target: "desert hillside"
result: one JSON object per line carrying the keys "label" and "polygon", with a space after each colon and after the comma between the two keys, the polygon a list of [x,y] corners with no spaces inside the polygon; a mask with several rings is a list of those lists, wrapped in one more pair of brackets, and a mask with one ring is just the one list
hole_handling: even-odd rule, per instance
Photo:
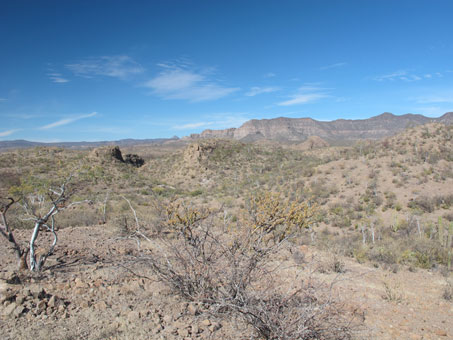
{"label": "desert hillside", "polygon": [[[313,129],[330,127],[332,134],[286,143],[275,142],[283,132],[261,129],[263,122],[251,121],[242,128],[215,136],[235,138],[201,138],[184,142],[120,147],[104,146],[87,150],[74,150],[55,147],[39,147],[9,150],[0,154],[0,189],[2,220],[0,282],[1,306],[0,333],[3,339],[404,339],[447,339],[453,337],[453,283],[452,279],[453,211],[453,126],[437,122],[411,127],[385,139],[396,116],[382,115],[369,124],[383,127],[370,139],[357,141],[351,146],[329,146],[329,136],[357,129],[350,121],[335,121],[343,130],[312,120]],[[251,126],[258,127],[269,140],[249,140]],[[294,126],[294,135],[309,136]],[[33,230],[40,223],[37,238],[33,239]],[[34,259],[28,249],[32,238]],[[282,119],[275,122],[284,127],[288,122]]]}

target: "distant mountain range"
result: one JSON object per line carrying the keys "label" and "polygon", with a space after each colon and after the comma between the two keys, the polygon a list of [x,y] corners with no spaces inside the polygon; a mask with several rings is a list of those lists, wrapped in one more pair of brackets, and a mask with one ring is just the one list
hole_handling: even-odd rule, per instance
{"label": "distant mountain range", "polygon": [[391,136],[409,127],[435,122],[447,124],[453,124],[453,112],[449,112],[438,118],[431,118],[416,114],[395,115],[387,112],[367,119],[353,120],[340,119],[332,121],[319,121],[309,118],[283,118],[252,120],[245,122],[240,128],[232,128],[221,130],[205,130],[199,134],[193,134],[189,137],[193,139],[206,138],[225,138],[246,141],[271,140],[283,142],[301,142],[312,136],[317,136],[331,143],[343,143],[363,139],[378,139]]}
{"label": "distant mountain range", "polygon": [[[435,122],[446,124],[453,124],[453,112],[449,112],[438,118],[431,118],[417,114],[395,115],[387,112],[367,119],[352,120],[340,119],[332,121],[318,121],[311,118],[287,118],[283,117],[272,119],[251,120],[246,122],[238,128],[232,128],[221,130],[205,130],[199,134],[193,134],[182,139],[181,142],[204,138],[215,138],[234,139],[249,142],[265,140],[284,142],[302,142],[313,136],[317,136],[330,143],[337,144],[352,142],[361,139],[379,139],[393,135],[409,127]],[[161,144],[180,140],[176,136],[172,138],[146,139],[125,139],[114,141],[84,142],[62,142],[50,143],[32,142],[24,140],[0,141],[0,150],[41,146],[48,146],[80,149],[98,147],[108,145],[116,145],[123,147],[138,145]]]}
{"label": "distant mountain range", "polygon": [[180,139],[176,136],[172,138],[144,139],[125,139],[114,141],[109,141],[87,142],[82,141],[80,142],[57,142],[53,143],[33,142],[25,140],[0,141],[0,150],[4,149],[27,148],[40,146],[55,147],[59,147],[77,149],[95,148],[96,147],[111,145],[116,145],[121,147],[125,147],[137,145],[162,144],[171,141],[175,141]]}

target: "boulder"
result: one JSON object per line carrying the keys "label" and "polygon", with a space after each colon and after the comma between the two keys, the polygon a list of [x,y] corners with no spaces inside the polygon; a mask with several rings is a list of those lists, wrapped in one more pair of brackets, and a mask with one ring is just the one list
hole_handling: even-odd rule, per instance
{"label": "boulder", "polygon": [[127,154],[126,153],[124,162],[127,164],[133,165],[133,166],[137,167],[137,168],[142,166],[143,164],[144,166],[144,159],[141,157],[135,154]]}
{"label": "boulder", "polygon": [[122,153],[118,145],[113,147],[102,147],[94,149],[90,154],[90,157],[100,159],[103,161],[112,161],[116,162],[125,163],[137,167],[141,167],[145,163],[143,158],[138,155],[134,154],[126,154],[123,159]]}
{"label": "boulder", "polygon": [[115,159],[121,162],[124,162],[120,148],[117,146],[116,146],[110,149],[110,156]]}

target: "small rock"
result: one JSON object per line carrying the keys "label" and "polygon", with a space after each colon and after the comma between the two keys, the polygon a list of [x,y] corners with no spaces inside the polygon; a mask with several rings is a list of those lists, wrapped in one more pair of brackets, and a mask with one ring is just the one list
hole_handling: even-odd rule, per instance
{"label": "small rock", "polygon": [[209,326],[211,325],[211,321],[208,319],[206,319],[200,322],[200,326],[204,327],[204,328]]}
{"label": "small rock", "polygon": [[62,304],[58,307],[57,311],[59,311],[57,312],[61,314],[65,312],[66,309],[65,308],[64,304]]}
{"label": "small rock", "polygon": [[6,280],[0,279],[0,294],[4,293],[5,292],[9,289],[10,285],[5,281]]}
{"label": "small rock", "polygon": [[17,295],[16,298],[16,304],[21,305],[25,302],[26,298],[26,296],[22,295]]}
{"label": "small rock", "polygon": [[77,289],[87,289],[88,287],[88,285],[80,280],[78,277],[75,281],[75,286],[73,286]]}
{"label": "small rock", "polygon": [[36,299],[42,299],[44,298],[46,294],[44,289],[43,288],[38,286],[33,286],[35,287],[30,288],[30,294]]}
{"label": "small rock", "polygon": [[11,272],[7,274],[6,282],[9,284],[20,284],[21,282],[20,278],[19,277],[16,273],[12,272]]}
{"label": "small rock", "polygon": [[221,324],[216,322],[215,322],[211,324],[208,328],[211,332],[214,332],[221,328]]}
{"label": "small rock", "polygon": [[194,335],[195,335],[199,333],[199,329],[198,325],[191,325],[191,334]]}
{"label": "small rock", "polygon": [[182,337],[186,337],[189,336],[189,333],[187,329],[185,328],[179,328],[177,331],[178,335]]}
{"label": "small rock", "polygon": [[192,303],[188,305],[187,310],[190,315],[194,315],[194,316],[199,314],[199,312],[198,308],[194,303],[193,305]]}
{"label": "small rock", "polygon": [[91,301],[87,300],[84,301],[80,304],[81,308],[89,308],[91,305]]}
{"label": "small rock", "polygon": [[16,318],[20,316],[23,312],[25,308],[23,308],[25,307],[20,305],[16,307],[13,313],[13,314]]}
{"label": "small rock", "polygon": [[44,311],[47,307],[46,301],[44,300],[42,300],[38,302],[37,306],[37,310],[40,312]]}
{"label": "small rock", "polygon": [[48,306],[52,308],[56,308],[58,307],[60,303],[60,299],[54,295],[49,299]]}
{"label": "small rock", "polygon": [[445,337],[447,336],[447,332],[444,330],[437,330],[436,329],[435,334],[439,336]]}
{"label": "small rock", "polygon": [[15,310],[17,306],[15,302],[14,302],[10,304],[4,309],[3,314],[4,316],[8,316],[12,314]]}
{"label": "small rock", "polygon": [[12,291],[7,291],[1,294],[0,295],[0,303],[8,302],[15,300],[16,294],[16,292]]}

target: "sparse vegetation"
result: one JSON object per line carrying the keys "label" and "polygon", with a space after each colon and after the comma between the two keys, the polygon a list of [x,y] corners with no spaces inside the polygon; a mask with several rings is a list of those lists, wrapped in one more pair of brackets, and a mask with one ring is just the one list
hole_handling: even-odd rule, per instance
{"label": "sparse vegetation", "polygon": [[[167,217],[165,223],[178,233],[174,239],[160,239],[158,248],[142,260],[149,264],[154,273],[177,294],[201,306],[216,316],[221,317],[228,315],[242,320],[254,328],[258,336],[267,339],[313,339],[321,337],[325,339],[349,339],[351,334],[350,328],[335,306],[335,302],[322,298],[318,289],[329,289],[304,284],[285,294],[278,289],[278,284],[272,276],[278,272],[272,259],[284,245],[302,229],[309,229],[315,209],[304,202],[299,204],[284,202],[275,194],[266,193],[251,199],[250,216],[243,222],[245,226],[237,228],[231,235],[219,233],[214,226],[206,210],[204,211],[170,203],[167,209]],[[335,264],[334,271],[343,271],[341,264]],[[263,289],[255,289],[260,285]]]}
{"label": "sparse vegetation", "polygon": [[[453,255],[453,201],[450,188],[452,183],[451,129],[435,124],[427,126],[429,134],[417,127],[387,140],[361,142],[354,146],[331,147],[314,150],[299,150],[292,145],[264,145],[224,140],[198,140],[192,145],[180,144],[176,147],[139,147],[126,152],[140,155],[146,161],[140,168],[114,161],[101,152],[40,148],[0,153],[0,194],[15,199],[2,201],[1,211],[13,236],[14,243],[5,227],[2,241],[14,250],[5,254],[6,263],[15,263],[26,254],[33,222],[24,220],[24,203],[35,220],[45,217],[58,195],[46,196],[49,188],[59,189],[67,174],[79,169],[76,181],[72,182],[71,201],[65,199],[66,206],[78,201],[91,201],[89,205],[73,205],[57,216],[52,228],[52,213],[40,228],[40,239],[46,247],[38,247],[33,263],[41,272],[21,279],[26,281],[41,275],[48,278],[59,266],[62,258],[77,257],[77,249],[69,249],[64,237],[52,249],[53,231],[59,235],[83,230],[89,235],[95,230],[110,237],[101,267],[108,261],[131,275],[126,280],[139,281],[144,288],[159,279],[166,285],[168,298],[184,304],[182,318],[209,319],[211,328],[226,338],[227,330],[216,323],[238,328],[251,339],[350,339],[356,329],[347,324],[355,308],[343,306],[334,296],[336,276],[347,282],[357,271],[357,266],[383,272],[387,275],[421,275],[428,270],[440,275],[451,276]],[[410,298],[389,279],[380,284],[378,298],[398,304]],[[450,301],[451,283],[436,287],[437,298]],[[155,317],[161,327],[160,334],[169,334],[172,322]],[[325,254],[315,269],[311,269],[311,252]],[[78,261],[87,261],[90,252],[98,251],[94,243]],[[187,334],[195,338],[201,334],[195,323]],[[130,298],[137,294],[129,290],[123,294]],[[196,306],[193,316],[186,306]],[[171,313],[162,306],[159,313]],[[59,166],[49,166],[49,158]],[[424,144],[416,140],[422,135]]]}

